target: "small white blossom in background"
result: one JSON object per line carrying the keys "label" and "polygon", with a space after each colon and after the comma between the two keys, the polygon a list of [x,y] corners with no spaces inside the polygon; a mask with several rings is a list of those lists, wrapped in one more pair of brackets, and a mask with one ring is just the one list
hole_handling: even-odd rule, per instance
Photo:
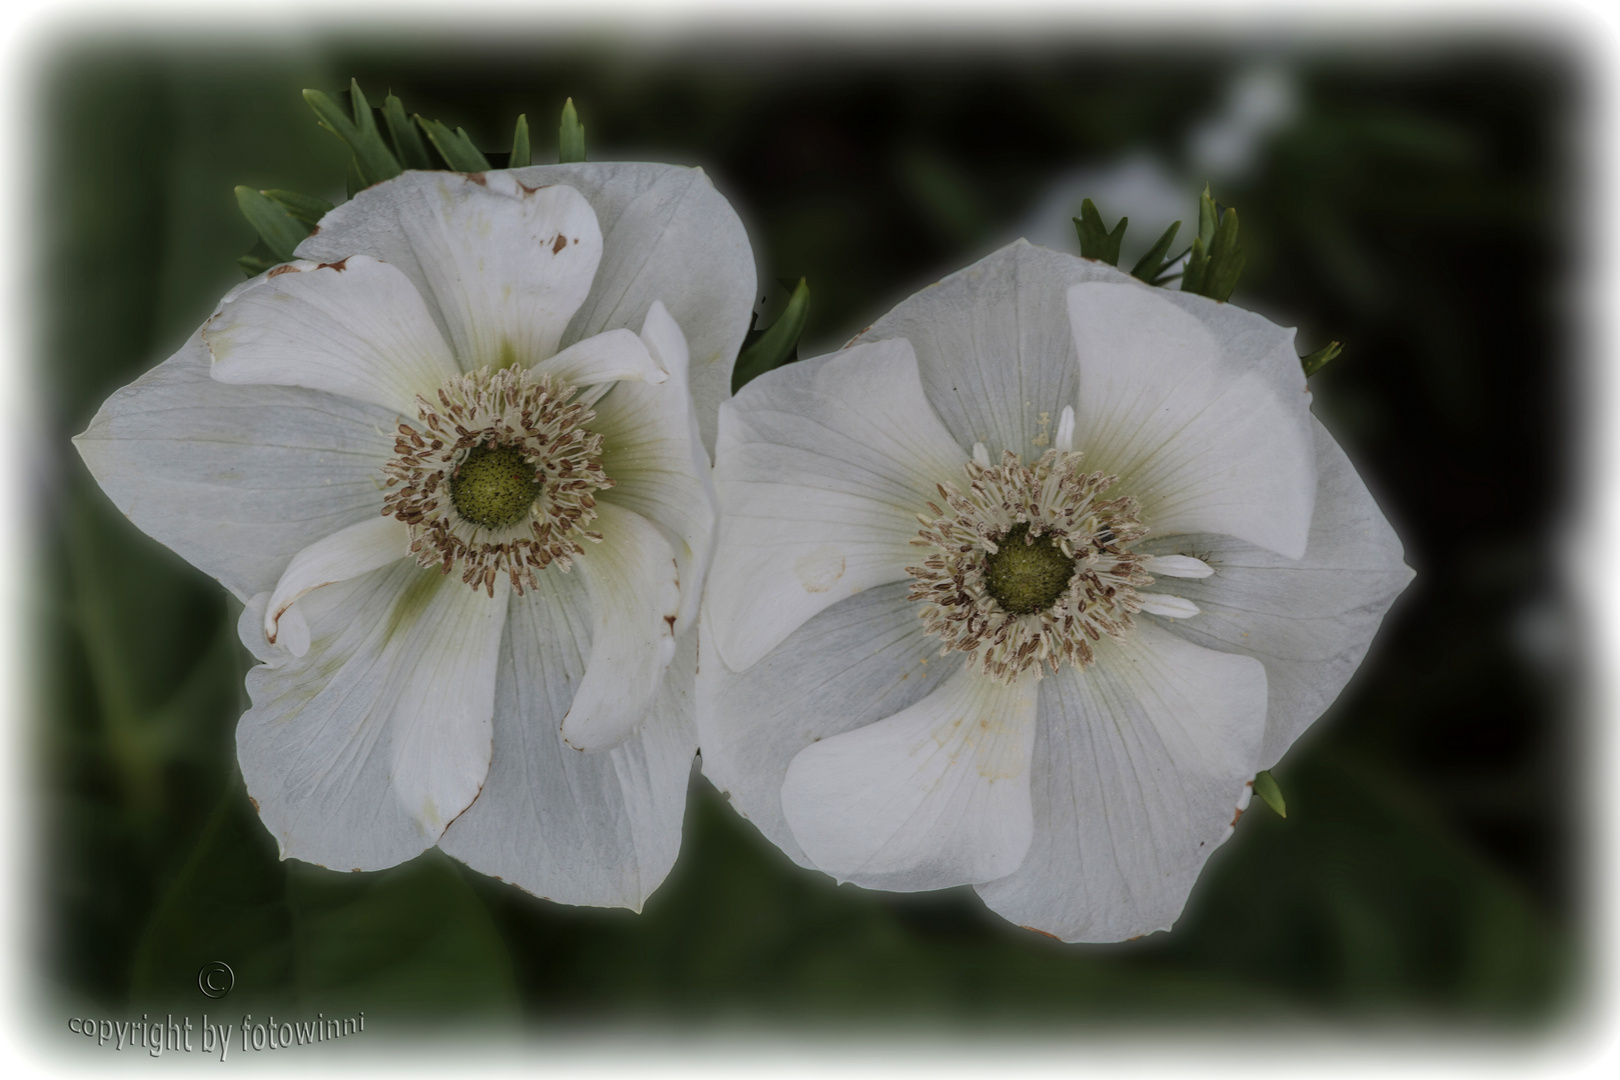
{"label": "small white blossom in background", "polygon": [[261,663],[246,678],[253,706],[237,727],[238,756],[249,794],[283,854],[339,870],[387,868],[436,844],[471,866],[558,902],[639,908],[674,863],[696,741],[691,690],[696,664],[694,621],[711,550],[714,506],[700,417],[723,399],[753,301],[755,270],[742,223],[700,170],[649,164],[592,163],[483,173],[411,172],[367,189],[326,216],[290,262],[239,286],[177,354],[110,398],[76,444],[102,488],[135,524],[220,581],[246,604],[239,634]]}
{"label": "small white blossom in background", "polygon": [[908,299],[839,352],[763,375],[721,408],[715,474],[721,513],[715,568],[706,593],[697,694],[704,772],[794,861],[866,887],[912,892],[972,883],[988,906],[1012,922],[1070,941],[1118,941],[1171,926],[1210,852],[1231,834],[1257,771],[1271,767],[1336,697],[1361,661],[1386,610],[1411,578],[1398,540],[1341,450],[1313,416],[1292,332],[1230,305],[1145,285],[1111,267],[1018,242]]}

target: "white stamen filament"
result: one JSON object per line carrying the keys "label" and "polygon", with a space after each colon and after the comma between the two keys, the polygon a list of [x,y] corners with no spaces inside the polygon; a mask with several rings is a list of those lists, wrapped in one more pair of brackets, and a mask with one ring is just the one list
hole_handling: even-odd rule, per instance
{"label": "white stamen filament", "polygon": [[972,454],[973,460],[983,468],[989,468],[991,464],[987,448],[983,442],[975,442],[972,449]]}

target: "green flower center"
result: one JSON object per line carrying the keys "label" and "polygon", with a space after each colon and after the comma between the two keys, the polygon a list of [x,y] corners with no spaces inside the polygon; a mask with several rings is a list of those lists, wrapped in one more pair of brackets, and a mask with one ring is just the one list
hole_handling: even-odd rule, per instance
{"label": "green flower center", "polygon": [[503,527],[515,524],[527,515],[541,489],[534,466],[516,446],[486,443],[472,448],[449,481],[450,498],[457,512],[468,521],[487,527]]}
{"label": "green flower center", "polygon": [[1012,614],[1029,614],[1052,607],[1067,589],[1076,569],[1075,562],[1056,546],[1050,533],[1044,533],[1030,540],[1028,522],[1015,525],[997,540],[998,551],[987,556],[985,571],[986,588],[1002,609]]}

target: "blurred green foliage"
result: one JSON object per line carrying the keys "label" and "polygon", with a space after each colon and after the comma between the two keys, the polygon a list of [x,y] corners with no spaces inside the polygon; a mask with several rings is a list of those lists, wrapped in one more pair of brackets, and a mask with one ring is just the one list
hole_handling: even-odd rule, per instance
{"label": "blurred green foliage", "polygon": [[745,217],[765,280],[806,281],[817,303],[781,288],[762,298],[760,323],[797,320],[813,355],[846,339],[907,294],[1008,240],[1055,176],[1143,147],[1184,168],[1184,137],[1249,58],[1241,52],[1053,42],[1004,48],[678,40],[659,50],[549,39],[370,45],[334,39],[306,54],[225,43],[85,45],[58,54],[38,98],[46,140],[36,191],[46,294],[39,359],[51,422],[34,608],[40,629],[43,974],[64,996],[133,1011],[196,997],[197,966],[218,959],[238,966],[232,1001],[311,1010],[357,1003],[372,1016],[517,1015],[538,1026],[750,1019],[781,1025],[1008,1024],[1047,1031],[1214,1016],[1262,1023],[1350,1016],[1534,1025],[1579,986],[1578,729],[1572,717],[1582,659],[1554,573],[1573,475],[1568,411],[1575,380],[1568,304],[1574,236],[1568,135],[1580,92],[1567,57],[1545,47],[1477,41],[1431,52],[1319,51],[1295,58],[1304,109],[1267,142],[1251,173],[1216,184],[1222,200],[1242,207],[1247,266],[1235,301],[1301,326],[1301,349],[1340,338],[1356,348],[1313,380],[1318,412],[1332,425],[1401,533],[1419,577],[1391,614],[1368,662],[1328,717],[1275,770],[1290,816],[1251,812],[1213,859],[1175,932],[1115,946],[1064,946],[1001,922],[964,889],[920,896],[863,892],[793,866],[696,779],[680,863],[641,915],[553,906],[431,854],[386,873],[339,875],[280,861],[241,793],[232,746],[247,659],[234,639],[235,604],[213,583],[128,525],[95,487],[66,443],[107,395],[175,350],[240,276],[235,259],[254,239],[236,200],[302,220],[287,191],[342,201],[350,151],[314,123],[301,89],[386,88],[383,129],[414,132],[393,94],[447,126],[424,128],[433,146],[528,147],[515,115],[557,116],[570,94],[591,121],[591,157],[700,163]]}

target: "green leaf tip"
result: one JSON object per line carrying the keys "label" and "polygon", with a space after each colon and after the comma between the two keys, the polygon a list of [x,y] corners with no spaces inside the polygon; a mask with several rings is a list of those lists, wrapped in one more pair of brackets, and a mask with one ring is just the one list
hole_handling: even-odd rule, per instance
{"label": "green leaf tip", "polygon": [[1171,224],[1150,249],[1135,265],[1131,271],[1131,275],[1151,285],[1157,284],[1171,266],[1178,262],[1181,256],[1169,257],[1168,252],[1182,223],[1177,221]]}
{"label": "green leaf tip", "polygon": [[312,223],[307,224],[294,215],[287,207],[267,193],[244,186],[236,186],[235,196],[240,211],[257,233],[271,256],[279,263],[293,260],[295,248],[309,235]]}
{"label": "green leaf tip", "polygon": [[1286,819],[1286,804],[1279,786],[1269,770],[1258,772],[1254,779],[1253,788],[1255,793],[1280,817]]}
{"label": "green leaf tip", "polygon": [[1092,199],[1087,198],[1082,201],[1080,216],[1073,219],[1076,229],[1083,257],[1095,259],[1117,267],[1119,258],[1120,248],[1129,219],[1122,216],[1111,233],[1106,227]]}
{"label": "green leaf tip", "polygon": [[514,168],[524,167],[531,164],[531,148],[526,114],[520,114],[516,122],[512,146],[508,162],[508,168]]}
{"label": "green leaf tip", "polygon": [[754,378],[792,361],[796,356],[797,344],[807,318],[810,294],[806,280],[801,277],[781,315],[750,344],[743,349],[733,370],[732,389],[734,394]]}
{"label": "green leaf tip", "polygon": [[1309,378],[1342,353],[1342,342],[1334,341],[1327,345],[1301,358],[1301,363],[1305,376]]}
{"label": "green leaf tip", "polygon": [[488,161],[462,129],[451,130],[448,126],[437,120],[428,120],[417,114],[414,119],[451,170],[468,173],[488,171],[491,167]]}
{"label": "green leaf tip", "polygon": [[562,110],[559,127],[558,160],[560,164],[578,163],[586,161],[585,142],[585,129],[579,118],[571,97],[566,100]]}
{"label": "green leaf tip", "polygon": [[1182,290],[1205,296],[1219,302],[1226,302],[1234,290],[1246,260],[1238,238],[1239,221],[1235,209],[1218,205],[1213,199],[1207,184],[1200,198],[1198,236],[1193,241],[1182,278]]}
{"label": "green leaf tip", "polygon": [[349,146],[357,174],[364,186],[370,186],[399,175],[403,170],[398,160],[380,133],[370,107],[356,81],[352,80],[350,91],[352,115],[346,112],[336,99],[319,90],[305,89],[302,95],[315,113],[320,125],[338,136]]}
{"label": "green leaf tip", "polygon": [[405,168],[417,170],[432,170],[436,167],[429,150],[416,126],[412,123],[404,108],[401,99],[390,93],[385,99],[383,110],[384,119],[395,153]]}

